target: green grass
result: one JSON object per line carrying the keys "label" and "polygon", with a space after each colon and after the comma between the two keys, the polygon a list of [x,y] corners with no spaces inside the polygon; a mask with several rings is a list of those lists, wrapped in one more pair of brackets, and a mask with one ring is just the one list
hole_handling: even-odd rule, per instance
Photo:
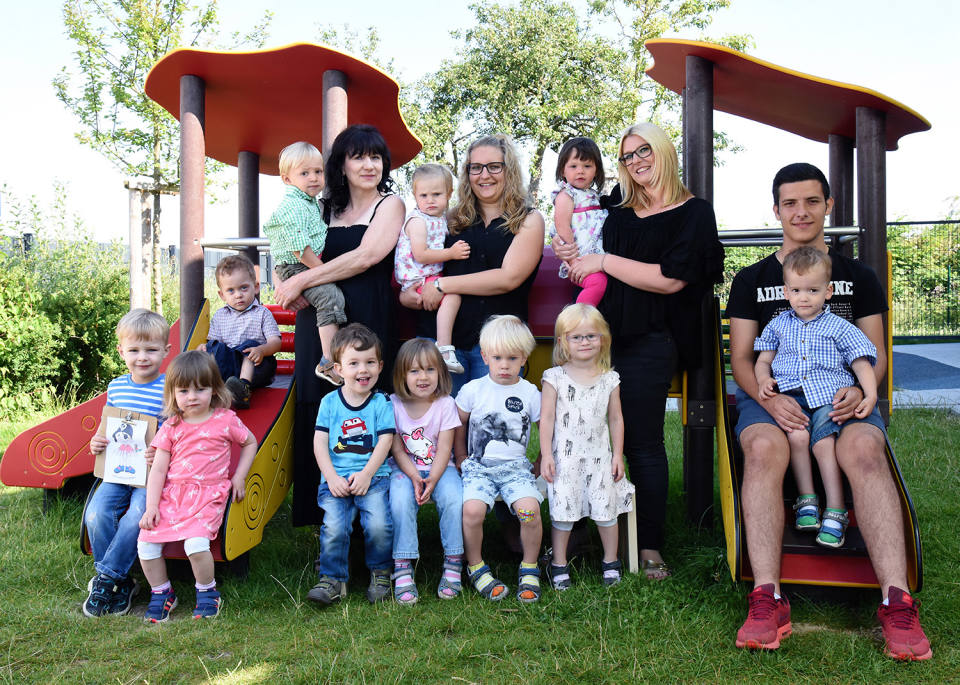
{"label": "green grass", "polygon": [[[795,632],[776,653],[752,653],[733,648],[734,633],[744,618],[746,586],[732,582],[725,564],[721,530],[696,530],[684,522],[678,415],[669,415],[671,478],[667,556],[675,576],[658,585],[630,575],[621,585],[606,591],[599,582],[599,548],[574,568],[575,589],[561,595],[546,589],[539,605],[522,606],[512,598],[495,605],[468,591],[458,600],[446,603],[434,598],[441,560],[435,510],[424,511],[421,521],[423,559],[416,573],[422,601],[414,607],[370,606],[362,596],[367,577],[356,554],[350,597],[342,604],[322,611],[304,599],[314,580],[312,564],[318,548],[312,530],[291,528],[287,504],[267,527],[264,543],[251,551],[251,576],[244,582],[218,570],[225,611],[216,621],[192,622],[192,580],[187,566],[173,566],[174,584],[183,601],[166,626],[147,626],[140,620],[145,606],[141,595],[132,616],[85,619],[79,610],[93,565],[77,548],[81,502],[55,500],[43,516],[39,490],[0,487],[0,682],[215,682],[256,683],[295,682],[577,682],[694,681],[855,682],[956,681],[960,675],[960,595],[957,591],[960,545],[957,534],[960,417],[939,410],[896,411],[890,434],[918,510],[925,549],[924,625],[934,647],[933,661],[901,665],[882,656],[875,618],[877,592],[837,593],[830,599],[791,592]],[[516,585],[516,563],[500,542],[496,521],[490,519],[486,533],[487,558],[513,589]]]}

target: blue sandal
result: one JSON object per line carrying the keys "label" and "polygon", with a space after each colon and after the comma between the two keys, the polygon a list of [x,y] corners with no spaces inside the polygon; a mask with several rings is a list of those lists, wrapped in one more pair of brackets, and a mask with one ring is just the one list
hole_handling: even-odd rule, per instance
{"label": "blue sandal", "polygon": [[821,545],[832,548],[839,548],[845,543],[845,531],[849,523],[849,517],[846,510],[828,509],[824,510],[820,531],[816,538],[816,542]]}
{"label": "blue sandal", "polygon": [[477,592],[487,599],[493,601],[499,601],[507,596],[509,588],[499,580],[494,577],[489,566],[485,564],[474,571],[469,573],[469,578]]}
{"label": "blue sandal", "polygon": [[518,588],[516,596],[519,601],[523,603],[531,603],[536,602],[540,599],[541,591],[539,580],[541,574],[539,567],[525,567],[521,565],[519,569]]}
{"label": "blue sandal", "polygon": [[796,513],[795,524],[795,529],[800,531],[813,530],[819,529],[821,525],[820,520],[820,513],[818,496],[815,494],[810,495],[801,495],[797,497],[793,506]]}
{"label": "blue sandal", "polygon": [[462,585],[460,581],[455,581],[451,580],[446,577],[446,571],[454,571],[459,577],[462,573],[462,562],[456,561],[451,561],[445,557],[441,578],[437,590],[437,597],[445,600],[454,599],[459,596],[462,590]]}

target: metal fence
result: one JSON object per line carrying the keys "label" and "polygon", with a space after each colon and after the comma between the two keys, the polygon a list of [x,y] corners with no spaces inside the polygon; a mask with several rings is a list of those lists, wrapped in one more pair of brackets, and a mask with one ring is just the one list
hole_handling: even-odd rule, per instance
{"label": "metal fence", "polygon": [[944,220],[935,222],[896,222],[888,224],[888,249],[892,255],[892,272],[893,308],[891,320],[894,335],[903,337],[926,336],[960,336],[960,230],[960,220]]}

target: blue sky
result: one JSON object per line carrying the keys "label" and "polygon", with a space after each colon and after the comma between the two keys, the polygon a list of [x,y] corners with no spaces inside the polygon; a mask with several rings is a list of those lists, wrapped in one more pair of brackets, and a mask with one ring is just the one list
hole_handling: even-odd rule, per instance
{"label": "blue sky", "polygon": [[[960,179],[953,156],[960,148],[960,96],[955,85],[960,64],[954,45],[960,12],[952,0],[915,0],[909,4],[892,0],[806,0],[802,3],[779,0],[733,0],[732,7],[718,14],[710,34],[751,33],[755,42],[753,56],[796,70],[873,89],[914,109],[930,121],[933,130],[904,137],[898,150],[888,154],[888,218],[930,219],[945,216],[952,196],[960,195]],[[127,230],[127,199],[122,176],[96,153],[79,145],[72,136],[77,124],[55,98],[50,82],[61,65],[69,63],[71,46],[63,32],[60,2],[42,0],[32,3],[7,3],[0,32],[0,141],[0,181],[20,196],[35,194],[43,201],[49,200],[54,179],[66,182],[71,205],[99,237],[124,237]],[[385,54],[393,54],[402,77],[410,79],[433,69],[441,58],[452,55],[455,44],[448,31],[465,26],[472,16],[465,2],[449,1],[439,13],[434,2],[368,0],[361,4],[287,1],[272,4],[275,14],[269,46],[314,40],[320,21],[338,26],[348,23],[358,30],[372,24],[379,28]],[[714,122],[744,148],[739,155],[726,155],[715,175],[715,206],[720,224],[732,227],[758,226],[771,222],[769,180],[778,167],[801,159],[827,168],[827,146],[718,112]],[[265,3],[237,0],[220,4],[224,30],[248,27],[261,13]],[[207,209],[207,235],[235,235],[236,209],[231,202]],[[175,200],[164,203],[164,242],[175,241],[178,209]],[[280,193],[279,179],[263,176],[261,210],[266,214]],[[235,187],[226,193],[227,200],[236,194]]]}

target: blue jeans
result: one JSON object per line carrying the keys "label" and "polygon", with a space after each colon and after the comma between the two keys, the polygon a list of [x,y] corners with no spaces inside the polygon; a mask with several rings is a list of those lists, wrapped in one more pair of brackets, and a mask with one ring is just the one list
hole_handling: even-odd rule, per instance
{"label": "blue jeans", "polygon": [[326,482],[321,483],[318,489],[318,506],[325,512],[320,534],[320,555],[317,561],[318,574],[345,583],[349,578],[349,547],[353,523],[358,511],[365,542],[365,559],[367,567],[372,570],[391,570],[393,529],[388,498],[389,476],[373,477],[367,494],[335,497],[330,491]]}
{"label": "blue jeans", "polygon": [[484,362],[482,358],[479,343],[469,350],[456,349],[455,352],[457,358],[463,366],[465,370],[463,374],[453,374],[452,379],[453,383],[451,395],[455,397],[464,384],[472,380],[484,377],[489,374],[489,368]]}
{"label": "blue jeans", "polygon": [[[417,515],[420,507],[415,500],[412,481],[400,469],[395,469],[390,476],[390,505],[394,526],[393,559],[419,559],[417,525]],[[439,522],[442,546],[446,555],[463,555],[462,518],[463,490],[461,478],[456,468],[451,464],[444,470],[430,497],[436,504],[440,518]],[[425,478],[429,475],[430,471],[420,471],[420,475]]]}
{"label": "blue jeans", "polygon": [[91,545],[96,571],[117,580],[125,580],[137,556],[137,542],[140,530],[139,523],[145,511],[146,488],[139,488],[117,483],[103,482],[94,493],[84,513],[84,522]]}

